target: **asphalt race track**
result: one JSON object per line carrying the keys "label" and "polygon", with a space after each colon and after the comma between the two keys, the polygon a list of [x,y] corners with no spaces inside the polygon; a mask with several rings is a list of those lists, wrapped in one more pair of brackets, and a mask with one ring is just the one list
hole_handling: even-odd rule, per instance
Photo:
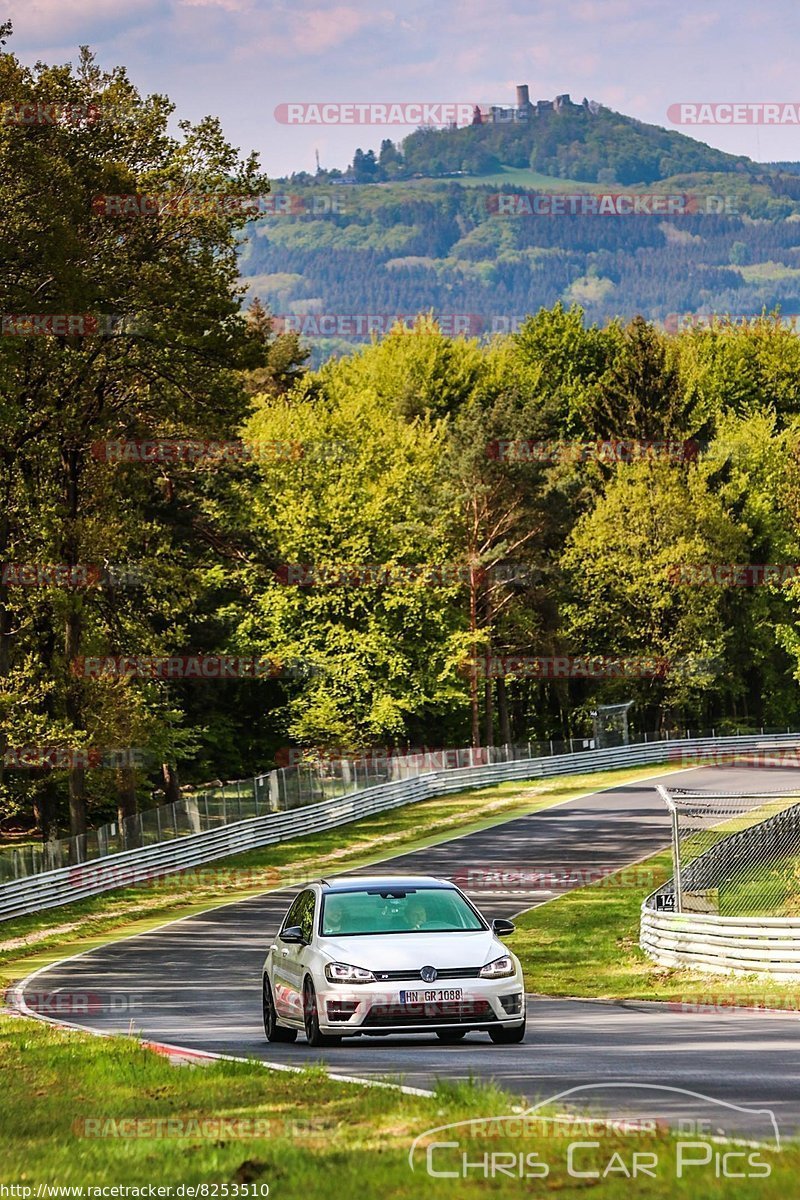
{"label": "asphalt race track", "polygon": [[[44,971],[26,985],[26,1001],[35,1009],[43,994],[90,996],[89,1012],[72,1013],[63,1019],[94,1030],[128,1032],[178,1046],[299,1066],[322,1060],[337,1074],[397,1080],[416,1087],[429,1088],[437,1079],[489,1078],[533,1102],[582,1084],[617,1081],[689,1089],[738,1106],[768,1107],[775,1113],[783,1136],[800,1129],[800,1027],[796,1016],[742,1011],[728,1015],[709,1012],[680,1012],[667,1005],[638,1002],[619,1004],[528,996],[528,1033],[523,1046],[494,1046],[485,1034],[472,1033],[460,1044],[444,1045],[434,1035],[351,1039],[332,1049],[311,1051],[301,1037],[292,1045],[267,1045],[261,1026],[260,969],[266,950],[294,892],[286,890],[233,904],[106,946]],[[366,871],[428,873],[455,878],[473,897],[487,917],[512,916],[594,876],[640,860],[669,841],[667,813],[654,788],[655,779],[627,784],[396,858]],[[796,770],[736,767],[700,768],[663,777],[678,785],[736,791],[798,788]],[[507,888],[485,879],[485,873],[500,870],[513,873]],[[738,1129],[758,1132],[746,1113],[737,1118]],[[676,1095],[674,1113],[687,1114],[687,1098]]]}

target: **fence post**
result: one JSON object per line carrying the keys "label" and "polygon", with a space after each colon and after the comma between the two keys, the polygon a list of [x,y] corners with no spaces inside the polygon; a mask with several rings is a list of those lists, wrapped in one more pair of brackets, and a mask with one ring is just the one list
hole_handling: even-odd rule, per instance
{"label": "fence post", "polygon": [[674,902],[674,912],[682,912],[682,889],[678,813],[677,808],[673,803],[671,816],[672,820],[672,850],[673,858]]}

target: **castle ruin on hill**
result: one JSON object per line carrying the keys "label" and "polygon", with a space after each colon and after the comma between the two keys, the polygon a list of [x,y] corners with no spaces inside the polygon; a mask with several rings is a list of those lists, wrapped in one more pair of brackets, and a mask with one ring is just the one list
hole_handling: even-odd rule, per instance
{"label": "castle ruin on hill", "polygon": [[581,109],[594,113],[601,107],[595,102],[584,98],[581,104],[573,103],[569,94],[558,95],[552,100],[539,100],[534,103],[530,102],[528,85],[518,85],[516,89],[516,106],[506,107],[493,105],[485,108],[476,105],[472,121],[473,125],[508,123],[526,121],[547,113]]}

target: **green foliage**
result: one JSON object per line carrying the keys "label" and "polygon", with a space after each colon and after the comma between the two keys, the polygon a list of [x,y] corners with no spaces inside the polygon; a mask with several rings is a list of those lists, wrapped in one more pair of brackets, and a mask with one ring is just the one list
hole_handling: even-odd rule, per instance
{"label": "green foliage", "polygon": [[[92,200],[104,194],[251,194],[268,188],[254,158],[240,156],[211,117],[170,135],[168,99],[140,96],[122,70],[103,72],[86,52],[76,67],[27,67],[0,54],[0,101],[109,106],[137,119],[0,126],[0,175],[7,268],[0,283],[3,314],[111,314],[125,321],[108,337],[86,329],[49,336],[3,336],[0,358],[0,563],[94,564],[105,572],[93,587],[24,587],[0,575],[0,796],[0,819],[49,834],[128,814],[179,782],[267,769],[287,738],[311,749],[516,742],[590,733],[590,707],[603,699],[635,699],[634,725],[792,724],[800,715],[800,583],[779,581],[752,588],[676,584],[676,568],[714,563],[789,563],[800,560],[800,341],[774,317],[663,334],[642,318],[602,324],[560,301],[576,278],[619,284],[609,248],[586,253],[482,212],[485,195],[457,188],[360,189],[362,207],[321,224],[288,218],[259,233],[232,209],[164,207],[157,216],[103,217]],[[681,138],[581,109],[544,117],[532,142],[532,125],[424,134],[357,159],[360,173],[413,170],[416,146],[446,157],[474,145],[493,160],[510,147],[523,171],[534,151],[538,168],[571,173],[734,169],[736,161]],[[245,310],[239,255],[257,272],[265,245],[284,256],[273,278],[283,302],[318,308],[323,293],[291,257],[305,255],[367,281],[384,312],[408,310],[421,280],[436,279],[427,315],[313,371],[301,337],[274,333],[268,309],[258,300]],[[187,655],[259,655],[303,667],[294,676],[203,685],[163,679],[87,678],[77,668],[82,656]],[[538,679],[518,670],[483,679],[480,659],[568,655],[661,656],[674,665],[662,679]],[[467,313],[482,288],[491,288],[496,315],[548,272],[554,299],[509,334],[479,339],[446,336],[435,312]],[[110,440],[243,438],[252,452],[248,461],[116,462],[92,449]],[[144,749],[149,761],[140,769],[21,771],[5,752],[27,747]],[[701,446],[696,461],[618,461],[591,450],[599,442],[691,439]],[[772,280],[778,255],[734,250],[725,281]],[[640,263],[665,234],[651,222],[630,257]],[[592,166],[599,142],[614,134],[617,163]],[[517,457],[498,448],[516,445],[551,449]],[[381,253],[389,253],[390,290],[378,278]],[[589,453],[562,454],[563,442],[589,447]],[[564,159],[564,130],[575,135]]]}
{"label": "green foliage", "polygon": [[528,121],[475,125],[455,130],[420,130],[407,137],[402,145],[405,173],[409,176],[421,171],[424,175],[462,171],[476,175],[493,173],[501,163],[514,167],[530,166],[534,171],[570,179],[621,184],[648,183],[682,172],[709,171],[733,171],[748,160],[712,148],[685,135],[643,123],[600,106],[595,112],[579,104],[531,116]]}

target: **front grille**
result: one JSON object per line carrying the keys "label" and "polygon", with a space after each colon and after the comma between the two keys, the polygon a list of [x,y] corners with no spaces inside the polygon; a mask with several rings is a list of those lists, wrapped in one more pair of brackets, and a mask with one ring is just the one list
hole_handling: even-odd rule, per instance
{"label": "front grille", "polygon": [[463,1000],[424,1004],[377,1004],[372,1006],[361,1027],[378,1026],[411,1026],[422,1028],[451,1023],[455,1024],[496,1022],[498,1020],[488,1000]]}
{"label": "front grille", "polygon": [[[437,969],[437,981],[443,979],[459,979],[480,978],[481,967],[457,967]],[[374,971],[376,979],[380,981],[417,981],[422,979],[420,970],[412,971],[403,970],[399,971]]]}

